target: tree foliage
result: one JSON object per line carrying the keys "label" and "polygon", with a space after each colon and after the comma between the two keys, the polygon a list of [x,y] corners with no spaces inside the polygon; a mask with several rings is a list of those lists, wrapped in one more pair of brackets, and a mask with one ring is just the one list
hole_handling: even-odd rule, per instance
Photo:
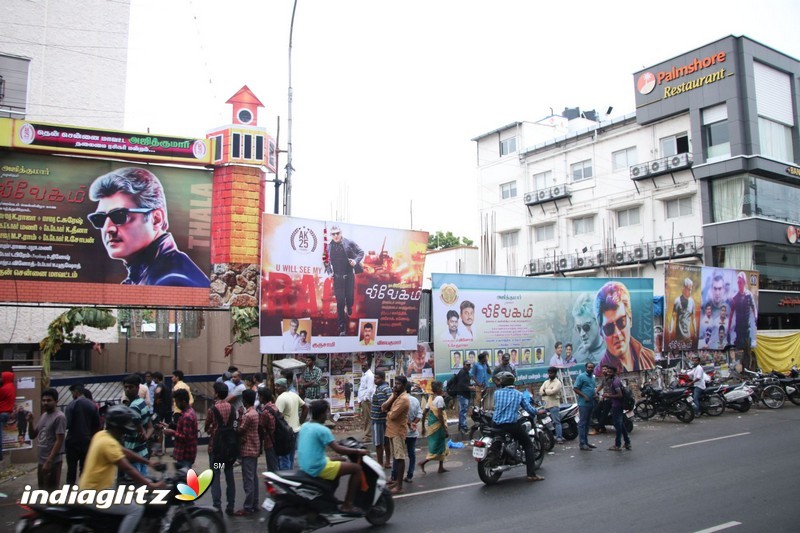
{"label": "tree foliage", "polygon": [[475,242],[465,237],[460,237],[456,236],[450,231],[443,233],[442,231],[438,231],[434,234],[429,234],[427,249],[430,250],[439,250],[456,247],[457,246],[471,246]]}
{"label": "tree foliage", "polygon": [[80,307],[81,308],[72,308],[58,316],[48,327],[47,336],[41,340],[39,344],[42,355],[43,376],[42,381],[43,387],[48,387],[50,382],[51,366],[51,359],[61,348],[65,342],[79,344],[90,342],[83,333],[73,333],[75,328],[82,325],[99,329],[105,329],[116,325],[116,320],[110,310],[104,309]]}
{"label": "tree foliage", "polygon": [[232,352],[234,343],[243,344],[251,341],[256,335],[250,332],[259,326],[259,316],[257,307],[231,307],[232,324],[231,331],[233,338],[233,342],[225,347],[225,357],[229,356]]}

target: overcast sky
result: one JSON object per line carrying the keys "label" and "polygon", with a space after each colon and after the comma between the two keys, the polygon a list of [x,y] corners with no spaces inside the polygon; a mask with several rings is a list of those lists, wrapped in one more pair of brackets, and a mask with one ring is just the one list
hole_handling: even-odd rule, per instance
{"label": "overcast sky", "polygon": [[[293,110],[293,216],[340,220],[359,224],[405,228],[412,229],[449,231],[478,240],[480,227],[477,213],[476,146],[469,139],[514,121],[537,120],[567,107],[603,110],[613,105],[612,117],[634,111],[633,73],[731,34],[744,35],[800,59],[800,3],[789,0],[640,2],[416,0],[299,0],[295,19],[292,62]],[[287,148],[288,45],[292,0],[132,0],[125,127],[129,130],[202,137],[208,129],[231,122],[230,106],[223,103],[242,86],[247,84],[266,106],[258,120],[275,136],[279,116],[281,149]]]}

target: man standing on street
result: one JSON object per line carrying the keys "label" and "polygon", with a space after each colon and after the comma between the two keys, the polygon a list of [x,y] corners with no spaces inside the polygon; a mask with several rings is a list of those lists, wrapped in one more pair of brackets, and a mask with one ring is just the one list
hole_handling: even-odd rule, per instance
{"label": "man standing on street", "polygon": [[208,443],[209,465],[217,472],[213,475],[211,485],[212,505],[221,512],[222,508],[221,478],[224,472],[226,487],[226,514],[233,515],[234,511],[236,489],[233,471],[233,461],[225,462],[221,458],[224,452],[220,450],[214,450],[213,443],[215,434],[219,427],[230,425],[230,418],[235,416],[231,405],[226,399],[229,393],[228,387],[223,383],[214,383],[215,401],[214,405],[208,410],[205,423],[204,430],[210,437]]}
{"label": "man standing on street", "polygon": [[245,500],[242,508],[235,513],[236,516],[248,516],[259,511],[258,492],[259,475],[257,467],[257,462],[261,447],[259,436],[259,417],[254,407],[257,392],[250,390],[245,390],[242,394],[243,406],[245,410],[239,422],[237,431],[240,439],[240,453]]}
{"label": "man standing on street", "polygon": [[616,376],[617,372],[615,366],[611,365],[605,365],[603,370],[607,378],[607,384],[604,388],[603,396],[611,400],[611,408],[612,420],[616,431],[615,438],[615,445],[608,449],[611,451],[621,451],[621,446],[624,438],[624,446],[626,450],[631,450],[631,441],[623,422],[623,389],[621,381]]}
{"label": "man standing on street", "polygon": [[[141,380],[137,374],[132,374],[123,379],[123,388],[131,409],[139,415],[139,421],[136,433],[126,433],[123,439],[123,444],[125,448],[146,459],[150,455],[146,444],[153,432],[152,413],[145,400],[140,397],[138,393]],[[135,462],[132,466],[138,470],[143,476],[147,476],[147,466],[145,462]]]}
{"label": "man standing on street", "polygon": [[371,362],[368,358],[366,364],[362,364],[362,376],[360,380],[357,399],[359,403],[362,424],[364,432],[364,441],[369,442],[372,434],[371,419],[371,400],[375,390],[374,375],[371,369]]}
{"label": "man standing on street", "polygon": [[82,384],[72,384],[69,389],[72,394],[73,400],[65,410],[65,414],[67,422],[67,432],[65,440],[65,446],[67,465],[66,485],[75,485],[78,478],[79,470],[83,473],[86,456],[92,437],[100,428],[99,414],[96,405],[84,396],[84,388]]}
{"label": "man standing on street", "polygon": [[306,367],[300,377],[299,385],[304,389],[304,396],[305,400],[312,401],[320,398],[320,385],[322,378],[322,372],[320,368],[316,366],[316,356],[311,355],[306,358]]}
{"label": "man standing on street", "polygon": [[354,299],[355,275],[364,272],[361,263],[364,257],[364,252],[355,242],[343,238],[341,228],[337,223],[331,226],[332,242],[329,246],[329,264],[325,265],[328,272],[333,274],[333,285],[337,308],[337,316],[339,335],[344,336],[347,332],[347,322],[353,311]]}
{"label": "man standing on street", "polygon": [[688,375],[692,379],[694,407],[696,416],[700,416],[701,412],[700,401],[701,401],[701,397],[706,388],[705,377],[705,373],[699,356],[697,355],[692,356],[693,368]]}
{"label": "man standing on street", "polygon": [[188,393],[184,390],[178,390],[175,394],[175,402],[181,410],[181,414],[177,420],[175,430],[165,427],[163,431],[165,435],[171,436],[174,440],[173,456],[176,470],[193,468],[192,467],[196,459],[198,439],[198,422],[196,414],[194,410],[189,404],[189,398]]}
{"label": "man standing on street", "polygon": [[39,489],[51,491],[61,488],[61,476],[63,461],[66,426],[66,416],[57,408],[58,392],[53,388],[46,388],[41,395],[42,408],[44,412],[35,427],[32,413],[27,413],[27,420],[31,429],[30,434],[31,439],[38,439],[38,469],[37,473]]}
{"label": "man standing on street", "polygon": [[278,456],[279,466],[281,470],[291,470],[294,466],[294,459],[297,442],[297,435],[308,414],[308,407],[302,399],[295,393],[287,390],[288,384],[286,379],[281,378],[275,381],[275,388],[277,395],[276,406],[278,410],[283,416],[288,424],[294,431],[295,437],[292,449],[288,454],[284,455]]}
{"label": "man standing on street", "polygon": [[[189,400],[190,406],[193,406],[193,398],[190,387],[186,383],[184,380],[184,373],[180,370],[173,370],[172,377],[173,386],[172,388],[173,396],[175,391],[182,389],[186,390],[189,394]],[[173,415],[180,415],[180,410],[175,403],[173,397]]]}
{"label": "man standing on street", "polygon": [[382,410],[383,404],[388,400],[392,393],[392,390],[385,380],[385,370],[376,370],[374,379],[375,383],[375,392],[372,398],[371,412],[373,445],[376,447],[376,456],[378,463],[382,465],[386,468],[390,468],[390,456],[388,448],[386,448],[386,431],[387,417],[386,412]]}
{"label": "man standing on street", "polygon": [[403,478],[402,474],[405,470],[405,463],[407,459],[406,442],[405,442],[408,426],[408,415],[410,406],[406,389],[407,379],[403,376],[397,376],[391,397],[380,407],[386,415],[386,437],[390,439],[394,465],[399,473],[394,484],[390,489],[393,494],[403,493]]}
{"label": "man standing on street", "polygon": [[574,383],[574,392],[576,393],[580,419],[578,424],[579,442],[580,450],[589,451],[596,447],[588,442],[588,436],[591,414],[593,409],[596,392],[596,381],[594,375],[594,363],[586,363],[585,367],[586,372],[579,375]]}
{"label": "man standing on street", "polygon": [[560,417],[560,413],[561,391],[562,385],[557,376],[558,369],[554,366],[548,367],[548,379],[541,385],[540,393],[545,403],[545,407],[549,412],[555,427],[556,437],[556,442],[563,445],[563,432]]}
{"label": "man standing on street", "polygon": [[476,391],[475,405],[480,406],[483,398],[487,391],[489,375],[490,371],[488,365],[488,351],[483,351],[479,353],[477,362],[471,370],[470,375],[475,383]]}
{"label": "man standing on street", "polygon": [[274,442],[276,426],[276,420],[277,408],[273,402],[273,396],[271,391],[264,386],[257,391],[261,411],[259,421],[264,438],[263,443],[268,471],[277,472],[279,469],[278,457],[274,449]]}
{"label": "man standing on street", "polygon": [[469,361],[464,361],[463,366],[456,375],[456,384],[455,389],[457,396],[459,411],[458,409],[459,430],[462,434],[466,434],[467,430],[467,413],[471,396],[470,375],[471,365]]}

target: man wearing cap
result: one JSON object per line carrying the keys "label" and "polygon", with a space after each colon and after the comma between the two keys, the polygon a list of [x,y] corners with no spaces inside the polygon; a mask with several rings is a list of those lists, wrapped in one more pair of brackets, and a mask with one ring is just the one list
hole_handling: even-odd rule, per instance
{"label": "man wearing cap", "polygon": [[343,237],[341,228],[337,223],[330,227],[333,241],[329,247],[329,262],[326,266],[326,270],[333,275],[334,294],[337,305],[337,316],[339,335],[342,336],[346,335],[347,320],[353,312],[354,298],[354,276],[364,271],[361,264],[364,257],[364,252],[356,243]]}

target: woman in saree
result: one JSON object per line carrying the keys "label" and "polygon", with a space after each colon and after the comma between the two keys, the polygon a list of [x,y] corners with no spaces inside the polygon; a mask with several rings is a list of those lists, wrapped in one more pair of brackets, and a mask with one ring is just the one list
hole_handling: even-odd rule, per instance
{"label": "woman in saree", "polygon": [[431,388],[434,397],[427,405],[425,411],[422,417],[422,430],[425,434],[427,422],[428,453],[425,460],[419,463],[420,470],[425,474],[425,465],[430,461],[439,461],[439,466],[438,473],[443,473],[448,471],[444,468],[444,462],[448,453],[447,444],[447,429],[445,413],[445,404],[443,396],[443,384],[439,381],[432,381]]}

